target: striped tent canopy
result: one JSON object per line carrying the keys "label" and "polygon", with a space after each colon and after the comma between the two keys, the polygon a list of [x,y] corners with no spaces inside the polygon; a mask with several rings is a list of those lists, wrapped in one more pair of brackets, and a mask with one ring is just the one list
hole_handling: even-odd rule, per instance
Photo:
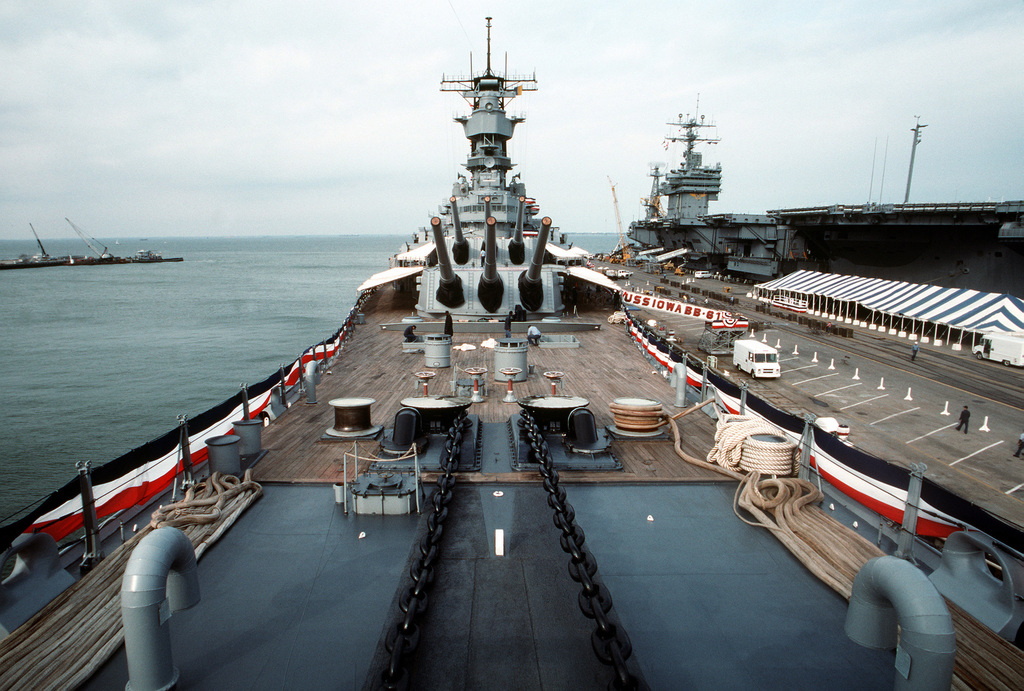
{"label": "striped tent canopy", "polygon": [[1024,300],[1008,294],[986,293],[967,289],[947,288],[930,285],[801,270],[757,286],[758,293],[771,295],[780,291],[822,296],[836,300],[855,302],[867,308],[888,314],[921,320],[977,332],[1024,332]]}

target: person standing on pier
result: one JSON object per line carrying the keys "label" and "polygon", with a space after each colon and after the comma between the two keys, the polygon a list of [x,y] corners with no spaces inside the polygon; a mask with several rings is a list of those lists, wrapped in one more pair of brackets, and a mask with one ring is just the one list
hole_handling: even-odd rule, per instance
{"label": "person standing on pier", "polygon": [[1021,453],[1024,448],[1024,432],[1022,432],[1018,440],[1018,444],[1017,449],[1013,456],[1019,458]]}
{"label": "person standing on pier", "polygon": [[955,431],[959,431],[962,427],[965,436],[968,432],[970,413],[968,406],[965,405],[962,410],[959,417],[959,422],[956,427]]}
{"label": "person standing on pier", "polygon": [[920,349],[919,344],[915,342],[912,344],[911,351],[911,361],[914,361]]}

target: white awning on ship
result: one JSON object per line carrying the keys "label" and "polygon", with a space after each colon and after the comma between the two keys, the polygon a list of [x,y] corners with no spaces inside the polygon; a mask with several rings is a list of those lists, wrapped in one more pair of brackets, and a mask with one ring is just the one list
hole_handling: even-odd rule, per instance
{"label": "white awning on ship", "polygon": [[550,243],[545,246],[546,251],[557,259],[579,259],[591,256],[593,254],[580,247],[564,248]]}
{"label": "white awning on ship", "polygon": [[664,250],[664,246],[645,250],[636,253],[636,257],[642,257],[647,255],[656,253]]}
{"label": "white awning on ship", "polygon": [[691,250],[688,248],[681,248],[657,256],[656,259],[658,261],[662,261],[682,255],[687,253]]}
{"label": "white awning on ship", "polygon": [[566,273],[572,276],[603,287],[616,291],[621,291],[622,288],[602,273],[594,270],[583,267],[574,266],[566,268]]}
{"label": "white awning on ship", "polygon": [[435,249],[435,245],[432,241],[413,248],[406,252],[396,255],[396,259],[402,261],[421,261],[426,259]]}
{"label": "white awning on ship", "polygon": [[359,291],[365,291],[405,277],[421,273],[423,270],[423,266],[412,266],[410,267],[395,267],[373,275],[361,284],[357,289]]}
{"label": "white awning on ship", "polygon": [[856,303],[870,310],[907,319],[929,322],[977,332],[1015,332],[1024,330],[1024,300],[1008,294],[985,293],[973,290],[861,277],[805,271],[798,272],[755,286],[757,294],[771,296],[783,292],[827,300]]}

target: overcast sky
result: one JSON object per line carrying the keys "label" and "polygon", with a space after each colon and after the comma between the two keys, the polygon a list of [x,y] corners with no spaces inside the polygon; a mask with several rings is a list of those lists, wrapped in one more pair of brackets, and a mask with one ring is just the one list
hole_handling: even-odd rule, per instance
{"label": "overcast sky", "polygon": [[609,177],[615,182],[624,225],[640,216],[639,199],[650,191],[650,163],[679,164],[681,150],[662,146],[672,118],[699,110],[717,125],[718,144],[703,146],[705,163],[722,162],[723,191],[712,213],[762,213],[769,209],[868,201],[903,202],[915,115],[926,125],[915,163],[912,203],[1024,199],[1024,1],[1008,0],[714,2],[678,0],[635,3],[435,0],[358,2],[53,2],[5,0],[0,10],[0,239],[30,239],[30,221],[43,238],[72,236],[64,216],[98,237],[406,233],[426,225],[464,164],[468,146],[454,115],[469,112],[461,98],[437,91],[443,74],[460,75],[485,66],[485,16],[493,16],[494,67],[537,75],[539,90],[514,100],[508,110],[528,117],[518,128],[510,150],[529,192],[565,232],[616,232]]}

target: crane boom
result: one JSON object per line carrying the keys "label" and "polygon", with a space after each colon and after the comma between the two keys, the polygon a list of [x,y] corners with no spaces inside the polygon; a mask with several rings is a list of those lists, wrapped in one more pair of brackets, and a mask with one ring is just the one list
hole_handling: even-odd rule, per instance
{"label": "crane boom", "polygon": [[613,201],[620,240],[619,244],[622,250],[622,258],[624,262],[629,261],[630,257],[627,243],[624,236],[618,204],[615,190],[615,186],[609,175],[608,180],[612,190]]}
{"label": "crane boom", "polygon": [[40,248],[42,257],[47,259],[48,255],[43,246],[39,237],[31,223],[30,222],[30,227]]}
{"label": "crane boom", "polygon": [[65,219],[68,223],[83,240],[101,259],[110,257],[111,256],[107,251],[107,247],[105,246],[100,250],[95,243],[99,243],[93,238],[91,238],[83,231],[66,217]]}

